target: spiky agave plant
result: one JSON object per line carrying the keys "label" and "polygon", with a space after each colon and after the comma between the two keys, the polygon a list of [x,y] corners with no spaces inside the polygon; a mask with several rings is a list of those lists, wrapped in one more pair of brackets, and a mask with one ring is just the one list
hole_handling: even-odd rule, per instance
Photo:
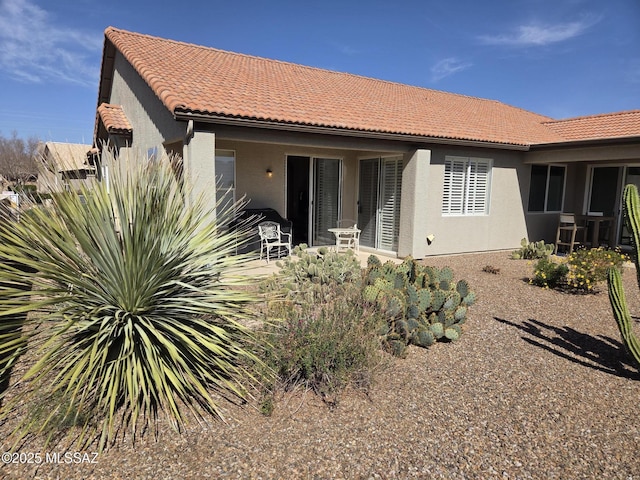
{"label": "spiky agave plant", "polygon": [[[66,192],[54,195],[52,206],[31,208],[18,223],[0,229],[0,335],[0,353],[20,354],[25,343],[34,361],[20,382],[29,387],[20,391],[51,401],[49,414],[35,422],[27,418],[14,434],[18,439],[33,431],[43,432],[61,416],[84,412],[78,441],[87,443],[99,435],[101,450],[115,438],[116,429],[127,424],[135,436],[136,426],[153,424],[163,412],[179,430],[184,425],[186,410],[201,418],[201,412],[221,418],[221,411],[211,392],[244,400],[249,393],[248,385],[256,379],[246,365],[259,363],[251,348],[252,335],[242,322],[252,297],[245,289],[233,288],[247,282],[233,273],[249,258],[235,255],[237,246],[247,240],[248,222],[231,229],[226,228],[240,204],[230,204],[216,217],[177,180],[167,161],[146,162],[139,158],[119,159],[106,155],[110,179],[76,193]],[[26,393],[5,404],[5,414],[17,406]],[[3,364],[12,366],[13,357]]]}

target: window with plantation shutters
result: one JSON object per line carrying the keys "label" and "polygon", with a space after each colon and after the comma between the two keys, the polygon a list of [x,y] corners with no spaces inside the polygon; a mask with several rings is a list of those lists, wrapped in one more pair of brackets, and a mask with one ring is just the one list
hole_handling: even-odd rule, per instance
{"label": "window with plantation shutters", "polygon": [[442,215],[488,215],[491,171],[492,163],[491,159],[451,156],[446,156],[445,161],[445,168],[442,211]]}

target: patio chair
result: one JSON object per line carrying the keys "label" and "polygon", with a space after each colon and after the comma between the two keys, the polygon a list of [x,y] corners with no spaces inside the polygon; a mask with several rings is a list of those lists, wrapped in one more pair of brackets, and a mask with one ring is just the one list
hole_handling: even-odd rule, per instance
{"label": "patio chair", "polygon": [[554,253],[557,254],[560,246],[564,246],[568,247],[568,253],[571,254],[576,244],[581,243],[576,241],[577,233],[581,232],[581,241],[584,242],[584,238],[586,234],[586,225],[579,225],[575,214],[571,213],[561,213],[559,219],[556,236],[555,249]]}
{"label": "patio chair", "polygon": [[272,249],[277,249],[279,259],[282,249],[286,249],[287,255],[291,255],[292,247],[291,234],[282,232],[279,223],[270,221],[259,223],[258,227],[261,245],[260,256],[260,260],[266,252],[266,261],[269,262]]}
{"label": "patio chair", "polygon": [[336,237],[336,250],[338,251],[342,248],[346,249],[350,248],[354,250],[356,253],[359,252],[359,240],[360,232],[355,221],[350,219],[342,219],[337,221],[337,228],[342,230],[335,233]]}

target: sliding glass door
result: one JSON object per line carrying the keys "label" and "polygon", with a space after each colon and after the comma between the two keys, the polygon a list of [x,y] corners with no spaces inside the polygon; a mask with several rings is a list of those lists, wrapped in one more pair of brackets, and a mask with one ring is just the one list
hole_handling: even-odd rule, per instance
{"label": "sliding glass door", "polygon": [[312,178],[313,192],[312,198],[313,200],[312,210],[313,214],[312,225],[312,245],[329,245],[335,243],[335,236],[327,229],[336,227],[340,212],[341,161],[339,159],[319,158],[313,158]]}
{"label": "sliding glass door", "polygon": [[363,159],[360,163],[358,213],[358,224],[362,231],[360,238],[360,245],[395,252],[398,247],[403,159],[401,155],[396,157]]}

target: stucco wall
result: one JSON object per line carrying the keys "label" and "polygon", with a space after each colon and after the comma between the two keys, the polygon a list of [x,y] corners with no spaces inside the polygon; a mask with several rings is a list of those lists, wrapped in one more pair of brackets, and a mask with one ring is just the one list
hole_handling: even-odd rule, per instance
{"label": "stucco wall", "polygon": [[[356,152],[348,150],[246,142],[242,142],[218,138],[215,148],[235,151],[236,157],[236,199],[244,195],[249,202],[248,208],[275,208],[283,217],[287,217],[286,206],[286,168],[287,156],[298,156],[342,159],[342,218],[356,218],[357,157]],[[269,178],[266,173],[267,168],[273,171],[273,175]]]}
{"label": "stucco wall", "polygon": [[160,146],[165,143],[183,140],[186,129],[186,123],[176,121],[168,110],[121,54],[117,51],[114,65],[114,76],[110,103],[122,106],[123,110],[130,122],[133,129],[131,148],[146,153],[148,149]]}
{"label": "stucco wall", "polygon": [[[524,213],[525,205],[523,187],[529,183],[529,167],[523,164],[522,153],[508,151],[446,148],[433,148],[431,155],[431,162],[427,186],[427,198],[423,206],[423,220],[426,224],[426,235],[433,234],[435,239],[425,250],[425,255],[431,255],[511,249],[517,248],[522,238],[528,235]],[[489,206],[489,214],[480,216],[442,216],[442,201],[445,169],[444,160],[447,155],[466,156],[493,159]]]}
{"label": "stucco wall", "polygon": [[428,222],[424,217],[424,206],[429,200],[429,190],[424,186],[429,184],[429,178],[431,155],[431,151],[426,149],[419,149],[404,156],[404,166],[402,178],[400,228],[400,233],[398,241],[398,256],[405,257],[410,255],[416,258],[422,258],[427,255],[428,244],[427,239]]}

